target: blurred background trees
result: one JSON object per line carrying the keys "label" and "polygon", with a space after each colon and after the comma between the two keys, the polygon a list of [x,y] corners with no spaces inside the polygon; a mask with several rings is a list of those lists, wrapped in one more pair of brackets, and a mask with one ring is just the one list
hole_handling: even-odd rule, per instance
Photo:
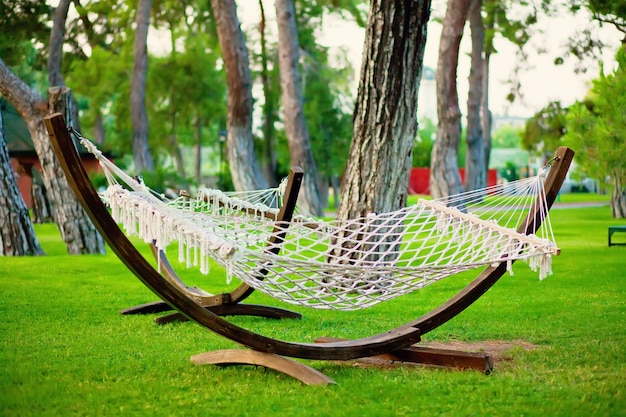
{"label": "blurred background trees", "polygon": [[[518,47],[519,69],[526,65],[530,41],[538,31],[539,16],[587,10],[593,18],[588,29],[568,39],[564,53],[554,59],[556,66],[575,59],[580,72],[605,46],[593,32],[600,25],[613,27],[626,39],[626,9],[621,1],[568,0],[563,7],[549,0],[537,2],[498,0],[448,0],[449,13],[463,11],[457,19],[444,20],[445,10],[436,9],[435,19],[443,24],[442,36],[472,36],[472,66],[470,75],[456,73],[455,48],[445,48],[437,71],[452,71],[446,77],[438,76],[440,116],[418,122],[412,104],[401,110],[408,121],[407,129],[376,137],[398,120],[390,113],[378,119],[367,116],[374,109],[355,93],[356,64],[319,42],[328,19],[339,19],[365,29],[368,16],[380,10],[403,10],[396,0],[306,0],[239,2],[224,0],[178,2],[169,0],[82,1],[74,0],[53,1],[7,0],[0,4],[0,92],[20,113],[30,127],[40,158],[55,171],[53,157],[48,163],[45,131],[35,122],[51,110],[47,98],[48,87],[69,85],[76,112],[73,123],[105,150],[114,152],[118,163],[160,183],[151,185],[162,190],[208,186],[229,189],[259,188],[277,185],[292,164],[307,164],[316,187],[306,188],[311,197],[310,210],[319,215],[333,193],[335,203],[348,195],[342,215],[356,215],[365,207],[390,207],[404,204],[406,189],[377,185],[381,178],[369,171],[389,173],[386,184],[403,184],[412,166],[430,166],[437,195],[483,186],[493,149],[521,140],[516,147],[534,155],[549,155],[563,140],[591,150],[580,138],[602,141],[620,150],[620,130],[609,132],[610,126],[620,126],[616,113],[621,102],[607,100],[606,94],[617,100],[625,95],[619,72],[600,76],[589,96],[569,109],[552,101],[528,120],[523,131],[501,133],[493,124],[489,98],[490,61],[498,52],[495,40],[504,40]],[[613,186],[614,216],[623,216],[624,181],[616,170],[601,172],[596,168],[611,155],[589,153],[578,158],[582,170]],[[285,39],[298,46],[287,52],[293,71],[295,104],[286,104],[280,80],[288,75],[279,65],[280,49],[276,13],[287,9],[290,30]],[[62,217],[56,219],[62,234],[77,205],[60,182],[44,172],[44,185],[62,192],[51,191],[52,198],[69,204],[56,202]],[[388,146],[407,147],[407,157],[373,167],[374,160],[361,160],[349,149],[362,141],[362,155],[379,153]],[[469,77],[470,91],[466,111],[450,75]],[[510,91],[497,91],[514,100],[524,95],[517,68],[508,81]],[[360,94],[373,81],[381,89],[381,74],[369,80],[360,75]],[[468,169],[470,180],[463,184],[453,175],[460,166]],[[407,5],[414,10],[430,9],[430,2],[414,0]],[[93,244],[76,246],[72,251],[101,250],[96,237]],[[507,171],[524,176],[524,168],[511,161]],[[398,91],[384,99],[388,107],[404,96]],[[409,76],[420,77],[422,63],[418,58]],[[289,132],[294,120],[299,120],[300,139]],[[423,40],[415,38],[403,46],[404,54]],[[404,87],[417,90],[419,83],[406,78]],[[364,53],[363,69],[376,62]],[[78,235],[92,236],[87,223]],[[74,232],[67,230],[66,237],[70,248]],[[387,35],[372,30],[368,39]],[[421,13],[419,17],[425,25],[430,13]],[[364,47],[381,52],[388,51],[380,46]],[[382,14],[381,19],[393,19],[392,13]],[[237,15],[249,16],[243,25]],[[369,130],[372,141],[362,140]],[[374,195],[363,189],[379,190]],[[228,20],[220,18],[229,10]],[[250,14],[258,20],[250,24]]]}

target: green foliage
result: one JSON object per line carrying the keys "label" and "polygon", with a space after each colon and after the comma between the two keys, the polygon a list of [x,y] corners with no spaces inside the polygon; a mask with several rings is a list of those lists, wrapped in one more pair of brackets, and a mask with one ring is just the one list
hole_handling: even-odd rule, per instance
{"label": "green foliage", "polygon": [[626,4],[621,0],[570,0],[568,6],[572,12],[577,12],[581,9],[586,8],[591,11],[595,19],[602,20],[606,22],[610,22],[622,27],[626,27]]}
{"label": "green foliage", "polygon": [[432,151],[436,134],[437,125],[430,119],[424,119],[420,124],[418,132],[418,136],[415,141],[412,154],[412,167],[430,167]]}
{"label": "green foliage", "polygon": [[[149,56],[146,98],[148,110],[150,148],[158,164],[169,158],[179,146],[191,147],[199,144],[213,151],[211,157],[217,153],[219,132],[226,128],[226,81],[210,2],[178,2],[170,0],[159,0],[152,3],[151,25],[171,36],[170,53]],[[62,71],[79,104],[81,127],[86,137],[94,137],[104,129],[104,143],[99,145],[120,155],[132,154],[132,128],[130,118],[130,83],[134,60],[133,52],[136,0],[121,1],[102,0],[74,3],[67,20]],[[365,24],[368,8],[365,0],[309,0],[296,2],[303,55],[302,76],[305,101],[305,111],[314,155],[321,175],[327,177],[340,175],[344,167],[352,132],[352,101],[350,85],[353,74],[346,57],[330,64],[327,49],[318,45],[317,38],[322,20],[331,14],[354,20],[361,26]],[[0,29],[7,35],[0,40],[0,55],[24,81],[44,92],[47,85],[45,72],[51,10],[45,2],[34,2],[30,0],[11,0],[0,5]],[[269,99],[274,109],[279,109],[280,93],[275,46],[266,52],[272,85]],[[282,142],[279,160],[282,174],[286,173],[290,164],[286,143]],[[266,135],[285,138],[283,133],[262,132],[258,140],[267,141]],[[277,117],[272,120],[272,128],[281,128]],[[228,167],[222,170],[226,183]]]}
{"label": "green foliage", "polygon": [[531,152],[540,154],[551,153],[559,146],[562,137],[566,131],[565,125],[566,121],[567,109],[562,107],[559,101],[550,102],[550,103],[538,112],[526,122],[525,129],[522,139],[523,148]]}
{"label": "green foliage", "polygon": [[[214,26],[206,5],[195,8],[183,8],[181,3],[156,2],[153,11],[153,25],[167,29],[173,40],[172,45],[181,49],[164,56],[150,55],[149,60],[147,91],[147,103],[150,126],[149,140],[151,149],[157,160],[163,161],[173,153],[173,148],[181,145],[194,146],[200,141],[203,146],[210,145],[217,148],[218,132],[226,127],[226,86]],[[87,132],[95,126],[101,116],[106,132],[105,148],[113,149],[122,154],[132,154],[132,128],[130,122],[130,75],[133,65],[133,36],[121,36],[133,21],[133,5],[124,4],[114,8],[104,7],[96,2],[85,5],[81,12],[87,14],[94,23],[93,35],[96,45],[87,59],[73,62],[67,81],[84,105],[81,111],[83,127]],[[102,21],[103,13],[107,20]]]}
{"label": "green foliage", "polygon": [[[0,4],[0,47],[0,56],[9,67],[19,66],[23,64],[24,56],[31,55],[30,51],[36,45],[39,52],[42,45],[47,45],[50,37],[50,30],[47,24],[51,19],[51,7],[47,2],[36,0],[3,0]],[[41,54],[37,54],[35,59],[31,59],[30,64],[38,70],[46,69],[46,61]]]}
{"label": "green foliage", "polygon": [[220,58],[219,52],[206,47],[212,43],[206,34],[197,34],[186,38],[183,50],[165,57],[152,57],[149,72],[147,97],[150,103],[149,112],[151,123],[151,132],[150,137],[152,148],[168,152],[170,145],[170,136],[176,135],[180,144],[193,147],[198,141],[198,120],[200,120],[202,131],[202,138],[213,142],[217,141],[219,131],[226,126],[226,86],[224,70],[217,64]]}
{"label": "green foliage", "polygon": [[317,16],[321,16],[327,13],[335,13],[346,19],[353,19],[359,26],[364,27],[367,21],[368,7],[368,2],[365,0],[296,0],[296,5],[302,15]]}
{"label": "green foliage", "polygon": [[467,146],[467,130],[463,129],[461,133],[460,141],[458,151],[458,167],[465,167],[466,162]]}
{"label": "green foliage", "polygon": [[502,178],[506,179],[508,181],[514,181],[518,179],[519,179],[519,177],[517,167],[513,162],[509,161],[507,161],[504,168],[502,168],[499,172],[499,176]]}
{"label": "green foliage", "polygon": [[510,102],[514,102],[517,97],[522,95],[519,74],[528,57],[528,43],[537,30],[538,17],[541,12],[551,13],[551,0],[543,0],[539,2],[500,0],[482,0],[482,10],[485,33],[485,42],[484,49],[486,54],[490,55],[498,52],[495,46],[496,39],[501,38],[514,45],[517,49],[516,65],[507,81],[509,88],[506,98]]}
{"label": "green foliage", "polygon": [[515,128],[512,125],[508,124],[499,128],[492,133],[491,144],[492,148],[521,148],[521,141],[522,143],[521,135],[523,135],[523,130]]}
{"label": "green foliage", "polygon": [[103,117],[107,135],[107,148],[115,147],[117,151],[127,153],[131,151],[130,134],[129,123],[121,124],[120,119],[129,114],[128,99],[130,92],[129,68],[132,68],[131,54],[116,54],[110,48],[94,47],[88,60],[75,60],[72,64],[71,69],[66,77],[67,84],[71,86],[74,94],[83,104],[81,108],[81,125],[85,135],[94,136],[88,132],[93,131],[99,116]]}
{"label": "green foliage", "polygon": [[172,197],[178,195],[179,190],[189,190],[189,185],[192,184],[192,179],[181,177],[172,167],[157,166],[154,171],[150,171],[142,172],[140,176],[145,184],[146,184],[153,190],[159,193],[168,194]]}
{"label": "green foliage", "polygon": [[622,47],[615,56],[619,67],[611,74],[607,75],[601,74],[599,78],[593,81],[592,96],[584,103],[577,103],[571,107],[567,119],[567,132],[563,141],[577,151],[576,157],[579,164],[589,176],[600,179],[610,177],[612,182],[626,185],[626,118],[623,113],[626,108],[626,51]]}

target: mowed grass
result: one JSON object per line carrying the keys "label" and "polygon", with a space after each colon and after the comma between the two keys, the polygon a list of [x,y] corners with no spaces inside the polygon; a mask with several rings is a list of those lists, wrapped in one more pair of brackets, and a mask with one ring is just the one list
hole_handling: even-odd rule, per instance
{"label": "mowed grass", "polygon": [[[554,275],[541,282],[524,263],[515,263],[513,276],[506,275],[474,305],[443,326],[423,336],[426,341],[511,342],[516,346],[506,352],[507,360],[497,360],[494,372],[488,376],[476,371],[457,371],[420,366],[371,367],[364,364],[304,361],[337,381],[337,385],[312,388],[277,372],[249,366],[220,367],[191,365],[188,357],[206,351],[239,346],[190,322],[157,327],[152,316],[121,316],[118,310],[157,299],[132,276],[110,250],[106,256],[68,256],[53,224],[35,226],[47,255],[42,257],[0,258],[0,314],[0,416],[140,416],[265,416],[471,416],[626,416],[626,246],[607,247],[607,226],[626,222],[611,219],[609,207],[552,209],[553,228],[562,253],[553,260]],[[384,331],[416,318],[449,298],[474,276],[468,274],[447,279],[424,290],[357,312],[328,312],[288,307],[256,292],[248,301],[294,309],[303,313],[302,321],[237,317],[234,322],[275,338],[308,342],[319,336],[361,337]],[[180,270],[181,275],[212,292],[224,289],[225,274],[215,269],[210,277],[198,277],[191,271]],[[626,236],[614,235],[616,241],[626,242]],[[148,257],[148,248],[137,243]]]}

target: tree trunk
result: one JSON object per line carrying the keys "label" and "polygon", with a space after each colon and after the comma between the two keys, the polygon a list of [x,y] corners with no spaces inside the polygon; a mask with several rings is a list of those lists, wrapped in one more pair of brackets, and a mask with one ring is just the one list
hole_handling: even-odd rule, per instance
{"label": "tree trunk", "polygon": [[481,16],[482,0],[472,0],[469,10],[468,19],[470,24],[472,43],[469,83],[467,127],[467,148],[465,170],[465,191],[482,189],[486,187],[485,153],[481,117],[481,110],[483,91],[483,73],[484,69],[483,62],[483,56],[485,40],[485,34]]}
{"label": "tree trunk", "polygon": [[147,39],[149,27],[152,0],[139,0],[137,11],[135,36],[134,53],[135,60],[132,79],[131,94],[130,101],[133,137],[133,154],[135,166],[137,172],[154,170],[154,165],[148,144],[148,136],[149,132],[148,119],[145,101],[147,70],[148,62]]}
{"label": "tree trunk", "polygon": [[176,116],[174,111],[170,113],[171,126],[171,130],[172,134],[168,135],[168,140],[170,152],[174,159],[178,175],[182,178],[186,178],[186,173],[184,161],[181,149],[176,132]]}
{"label": "tree trunk", "polygon": [[[65,32],[65,27],[69,6],[72,0],[60,0],[58,6],[54,9],[53,20],[53,24],[50,35],[48,65],[47,64],[49,86],[57,86],[62,87],[66,86],[61,70]],[[71,117],[72,127],[80,131],[78,108],[75,98],[71,96],[72,101],[70,108],[72,112]]]}
{"label": "tree trunk", "polygon": [[32,214],[33,222],[41,224],[53,222],[54,220],[54,215],[51,203],[50,202],[44,184],[33,181],[31,187]]}
{"label": "tree trunk", "polygon": [[359,217],[370,213],[391,211],[406,205],[413,146],[417,130],[417,98],[427,32],[427,24],[430,14],[430,1],[373,0],[366,29],[366,35],[357,101],[354,112],[354,126],[348,162],[342,185],[342,196],[337,215],[341,219]]}
{"label": "tree trunk", "polygon": [[7,256],[43,255],[44,251],[38,242],[28,210],[19,190],[13,169],[11,165],[8,150],[4,136],[3,122],[0,114],[0,255]]}
{"label": "tree trunk", "polygon": [[483,135],[484,149],[484,156],[485,172],[488,172],[490,163],[491,149],[492,137],[491,133],[492,127],[492,115],[489,102],[489,81],[490,73],[489,69],[491,53],[487,49],[483,63],[483,91],[481,107],[481,123]]}
{"label": "tree trunk", "polygon": [[[32,136],[36,129],[39,135],[39,140],[33,140],[43,172],[44,183],[47,193],[54,205],[55,220],[68,249],[68,254],[89,254],[93,253],[104,254],[105,250],[104,241],[76,198],[57,159],[44,124],[43,125],[43,115],[37,120],[26,121]],[[71,101],[70,96],[70,89],[54,87],[48,90],[48,114],[59,112],[66,114],[67,124],[71,125],[70,115],[72,111],[68,107]]]}
{"label": "tree trunk", "polygon": [[459,193],[463,191],[461,179],[458,169],[458,151],[461,132],[461,114],[458,101],[457,78],[458,59],[460,43],[469,7],[469,0],[448,0],[446,15],[443,20],[436,77],[437,87],[437,106],[438,118],[437,137],[432,152],[430,182],[431,195],[435,198],[440,198]]}
{"label": "tree trunk", "polygon": [[65,30],[65,24],[69,7],[71,0],[60,0],[58,6],[55,8],[53,16],[53,26],[51,31],[49,48],[48,69],[48,78],[50,86],[63,86],[65,85],[61,71],[61,67]]}
{"label": "tree trunk", "polygon": [[202,121],[199,110],[195,122],[195,135],[196,139],[195,160],[195,168],[194,172],[195,180],[198,185],[202,184]]}
{"label": "tree trunk", "polygon": [[316,164],[312,153],[308,130],[305,119],[299,71],[299,45],[295,17],[294,0],[276,0],[275,5],[278,24],[279,52],[279,63],[285,128],[290,152],[291,164],[301,167],[305,173],[299,200],[299,205],[304,211],[316,216],[321,216],[323,212],[320,200]]}
{"label": "tree trunk", "polygon": [[223,55],[227,78],[228,90],[227,152],[233,183],[237,190],[241,191],[268,188],[268,184],[261,171],[254,150],[254,142],[252,132],[252,79],[250,74],[248,52],[236,12],[236,6],[233,0],[210,0],[217,27],[218,36]]}
{"label": "tree trunk", "polygon": [[[485,168],[485,172],[488,172],[490,161],[491,149],[492,114],[490,109],[489,98],[490,88],[489,90],[490,78],[490,57],[494,51],[493,38],[495,19],[493,12],[488,12],[486,17],[483,21],[483,26],[485,34],[489,34],[489,36],[485,36],[483,67],[482,74],[483,90],[481,108],[481,122],[485,154],[484,158]],[[482,4],[491,4],[485,2]]]}
{"label": "tree trunk", "polygon": [[31,187],[30,191],[31,199],[31,203],[32,219],[34,223],[49,223],[54,221],[54,215],[53,206],[49,198],[42,178],[38,171],[34,168],[32,164],[24,165],[23,163],[22,168],[25,174],[31,179]]}
{"label": "tree trunk", "polygon": [[[103,240],[82,208],[75,195],[71,189],[63,171],[58,162],[50,142],[47,130],[42,120],[48,113],[54,112],[56,108],[47,103],[42,97],[28,87],[7,68],[0,58],[0,94],[4,95],[25,121],[34,144],[43,173],[44,184],[50,198],[54,205],[55,221],[70,254],[95,253],[105,253],[105,248]],[[66,88],[62,89],[58,88],[50,88],[49,95],[54,97],[70,91]]]}
{"label": "tree trunk", "polygon": [[614,172],[613,179],[613,185],[611,195],[611,209],[613,218],[626,218],[626,184],[623,184],[621,177],[618,172]]}
{"label": "tree trunk", "polygon": [[105,130],[103,118],[101,111],[97,110],[95,124],[93,129],[94,133],[93,141],[96,145],[100,145],[104,144],[105,136]]}
{"label": "tree trunk", "polygon": [[263,88],[264,101],[263,108],[263,120],[264,152],[265,156],[264,171],[270,186],[274,186],[278,185],[277,176],[277,158],[275,150],[275,143],[276,141],[274,123],[277,118],[274,103],[274,93],[272,88],[268,60],[268,56],[266,34],[266,21],[263,4],[263,0],[259,0],[259,5],[261,17],[259,26],[261,49],[261,77]]}

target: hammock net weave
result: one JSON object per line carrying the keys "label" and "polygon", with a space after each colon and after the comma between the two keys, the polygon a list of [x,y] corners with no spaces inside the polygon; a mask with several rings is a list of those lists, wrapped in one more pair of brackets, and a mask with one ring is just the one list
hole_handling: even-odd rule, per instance
{"label": "hammock net weave", "polygon": [[[508,262],[509,273],[513,260],[526,260],[542,279],[551,273],[551,256],[558,253],[548,216],[543,184],[548,168],[542,169],[538,176],[436,200],[421,199],[414,205],[391,212],[370,214],[361,218],[325,221],[302,214],[296,214],[291,222],[278,225],[274,219],[278,212],[276,199],[280,200],[281,188],[236,194],[201,188],[196,195],[169,199],[157,194],[113,164],[88,140],[80,138],[82,144],[98,158],[110,184],[101,196],[110,209],[112,216],[125,230],[164,251],[177,247],[178,259],[189,267],[197,266],[203,274],[209,273],[209,260],[213,259],[225,269],[229,278],[234,276],[253,288],[285,302],[321,309],[352,310],[366,308],[424,287],[450,275],[487,265]],[[534,206],[538,208],[544,225],[533,234],[518,233],[517,229]],[[270,242],[275,240],[281,243],[273,248]],[[251,197],[264,199],[260,203]]]}

